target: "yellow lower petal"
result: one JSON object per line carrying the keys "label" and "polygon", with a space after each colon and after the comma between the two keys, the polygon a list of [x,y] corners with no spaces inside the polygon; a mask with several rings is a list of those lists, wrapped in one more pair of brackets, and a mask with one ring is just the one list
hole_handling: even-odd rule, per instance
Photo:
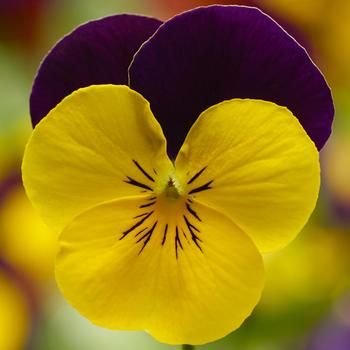
{"label": "yellow lower petal", "polygon": [[150,198],[145,197],[108,202],[93,208],[81,214],[64,230],[60,240],[61,249],[56,262],[56,275],[59,286],[69,302],[94,323],[111,329],[144,329],[161,342],[173,344],[201,344],[221,338],[241,325],[245,318],[249,316],[259,299],[263,283],[263,266],[261,257],[251,240],[224,216],[209,208],[192,202],[188,211],[183,198],[165,203],[159,197],[154,205],[142,207]]}

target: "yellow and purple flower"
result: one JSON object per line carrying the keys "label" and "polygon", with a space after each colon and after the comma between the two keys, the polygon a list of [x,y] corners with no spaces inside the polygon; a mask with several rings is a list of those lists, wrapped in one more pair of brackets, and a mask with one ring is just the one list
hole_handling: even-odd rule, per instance
{"label": "yellow and purple flower", "polygon": [[29,197],[47,223],[61,235],[56,267],[56,279],[67,300],[85,316],[98,325],[114,329],[145,329],[161,342],[200,344],[220,338],[237,328],[252,311],[259,299],[264,279],[262,253],[278,250],[293,239],[306,223],[315,206],[319,188],[319,170],[318,151],[329,137],[334,110],[330,91],[322,75],[302,47],[273,20],[255,8],[232,6],[210,6],[196,9],[179,15],[164,23],[151,18],[129,15],[118,15],[83,24],[57,44],[42,63],[34,83],[31,99],[31,115],[35,127],[23,159],[23,179]]}

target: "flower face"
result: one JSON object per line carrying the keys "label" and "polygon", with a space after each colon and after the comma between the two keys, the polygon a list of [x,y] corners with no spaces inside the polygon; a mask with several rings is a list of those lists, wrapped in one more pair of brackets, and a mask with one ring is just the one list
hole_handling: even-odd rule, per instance
{"label": "flower face", "polygon": [[[26,150],[23,162],[23,177],[28,195],[48,224],[61,233],[56,268],[56,279],[67,300],[95,324],[114,329],[145,329],[162,342],[200,344],[220,338],[237,328],[252,311],[260,296],[263,284],[263,268],[261,252],[273,251],[284,246],[301,230],[315,206],[319,187],[318,150],[300,123],[322,144],[326,132],[320,126],[330,124],[332,106],[321,100],[325,97],[331,102],[328,88],[319,72],[301,48],[270,19],[255,9],[214,6],[185,13],[162,25],[134,56],[129,72],[130,86],[109,84],[93,85],[80,89],[63,99],[35,128]],[[48,83],[48,77],[73,64],[59,48],[74,46],[79,41],[73,32],[50,53],[36,78],[31,99],[34,125],[56,99],[64,97],[68,84]],[[281,91],[282,79],[274,70],[272,75],[255,67],[251,72],[246,61],[253,62],[248,53],[254,45],[245,39],[253,17],[266,26],[254,23],[256,35],[271,27],[279,46],[266,54],[258,44],[253,56],[270,68],[291,64],[302,75],[290,76],[289,88],[297,87],[290,109],[300,107],[299,121],[289,110],[273,102],[286,95]],[[74,81],[78,87],[97,83],[91,75]],[[265,89],[270,88],[279,94],[269,100],[256,99],[260,93],[273,94]],[[285,46],[290,55],[272,63],[267,59],[282,54]],[[314,126],[310,113],[319,109],[319,123]],[[304,90],[307,107],[298,101],[299,88]],[[256,78],[253,89],[243,78]],[[238,58],[234,59],[233,41],[237,41]],[[306,83],[299,79],[309,67]],[[99,47],[106,45],[106,36],[101,36]],[[284,39],[291,41],[290,47],[281,45]],[[320,100],[328,108],[313,104]],[[230,80],[239,71],[238,80]],[[240,82],[243,90],[237,97]],[[254,90],[256,94],[245,96]]]}

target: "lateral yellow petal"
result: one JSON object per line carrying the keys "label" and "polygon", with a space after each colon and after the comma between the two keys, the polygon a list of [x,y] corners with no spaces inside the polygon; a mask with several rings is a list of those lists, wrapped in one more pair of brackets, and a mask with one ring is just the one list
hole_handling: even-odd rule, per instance
{"label": "lateral yellow petal", "polygon": [[26,148],[22,167],[24,184],[29,198],[50,227],[59,231],[76,215],[87,208],[108,200],[141,194],[152,191],[157,176],[173,167],[166,154],[166,142],[159,124],[154,117],[146,100],[139,94],[126,86],[106,85],[97,85],[77,90],[55,107],[35,128]]}
{"label": "lateral yellow petal", "polygon": [[294,238],[306,223],[314,208],[317,200],[320,182],[319,156],[314,144],[296,119],[288,109],[267,101],[234,99],[217,104],[203,112],[191,129],[177,157],[175,165],[181,182],[187,185],[187,192],[196,200],[228,215],[232,221],[251,237],[261,252],[273,251],[282,247]]}
{"label": "lateral yellow petal", "polygon": [[[60,288],[68,301],[83,315],[98,325],[113,329],[146,330],[159,341],[171,344],[202,344],[221,338],[238,327],[248,317],[259,300],[264,278],[262,259],[252,241],[226,217],[215,211],[202,205],[193,203],[191,209],[200,219],[181,210],[181,202],[175,203],[172,214],[159,201],[150,209],[143,204],[151,198],[123,199],[105,203],[88,210],[77,217],[66,227],[61,236],[60,243],[61,248],[56,261],[56,277]],[[185,215],[191,226],[186,223]]]}

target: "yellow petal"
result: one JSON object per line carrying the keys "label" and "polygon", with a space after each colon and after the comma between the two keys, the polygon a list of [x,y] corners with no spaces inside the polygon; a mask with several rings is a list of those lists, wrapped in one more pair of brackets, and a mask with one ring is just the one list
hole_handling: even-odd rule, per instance
{"label": "yellow petal", "polygon": [[281,248],[294,238],[306,223],[314,208],[317,200],[320,181],[319,159],[317,151],[313,143],[297,120],[288,109],[267,101],[234,99],[217,104],[203,112],[191,129],[179,153],[175,164],[181,183],[187,183],[187,192],[196,200],[228,215],[234,223],[250,236],[261,251],[266,252]]}
{"label": "yellow petal", "polygon": [[245,318],[249,316],[259,299],[263,283],[263,266],[261,257],[251,240],[226,217],[200,204],[192,203],[190,212],[183,197],[173,201],[159,197],[153,205],[145,207],[149,197],[124,199],[108,202],[90,209],[76,217],[63,231],[60,241],[60,250],[56,264],[56,278],[63,293],[69,302],[91,321],[101,326],[114,329],[146,330],[159,341],[172,344],[200,344],[215,340],[238,328]]}
{"label": "yellow petal", "polygon": [[77,214],[89,207],[108,200],[141,194],[153,189],[157,175],[172,166],[166,154],[166,142],[160,126],[154,117],[147,102],[141,95],[125,86],[99,85],[80,89],[68,96],[49,113],[36,127],[26,148],[22,167],[24,184],[29,198],[50,227],[59,231]]}

